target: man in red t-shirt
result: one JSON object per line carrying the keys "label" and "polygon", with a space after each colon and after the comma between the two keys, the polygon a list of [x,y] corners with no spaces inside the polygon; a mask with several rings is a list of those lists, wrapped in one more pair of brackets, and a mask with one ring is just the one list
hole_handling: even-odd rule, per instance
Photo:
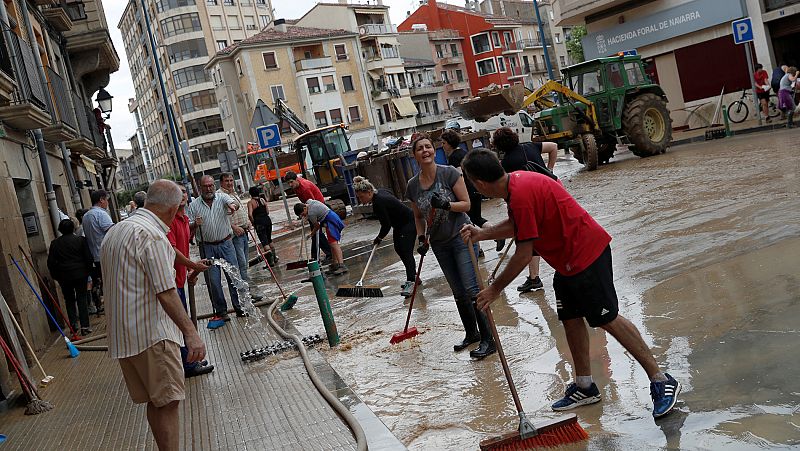
{"label": "man in red t-shirt", "polygon": [[767,71],[763,69],[763,65],[759,64],[756,64],[756,70],[754,74],[756,88],[755,88],[757,97],[761,106],[761,111],[764,119],[768,122],[772,121],[769,115],[769,109],[768,105],[770,96],[770,84],[769,75]]}
{"label": "man in red t-shirt", "polygon": [[518,171],[507,175],[494,153],[482,148],[468,153],[461,167],[479,192],[488,197],[505,199],[508,205],[509,218],[493,226],[485,225],[481,228],[467,223],[460,232],[465,240],[479,241],[513,237],[516,241],[516,249],[507,266],[491,284],[479,293],[477,301],[479,307],[485,309],[525,269],[535,252],[556,270],[553,281],[559,320],[563,323],[575,369],[575,382],[569,385],[563,398],[552,405],[553,410],[565,410],[601,401],[600,393],[591,376],[587,323],[592,327],[600,327],[612,335],[641,364],[651,381],[651,394],[654,403],[653,416],[657,418],[666,415],[674,406],[682,385],[668,374],[662,372],[635,325],[618,313],[618,302],[613,281],[610,236],[570,195],[559,182],[534,172]]}
{"label": "man in red t-shirt", "polygon": [[[294,191],[300,201],[305,204],[310,199],[316,200],[325,204],[325,200],[320,190],[315,184],[308,180],[300,177],[292,171],[288,171],[284,177],[284,182],[288,184]],[[321,228],[317,233],[312,236],[311,251],[312,255],[312,259],[317,259],[317,253],[320,248],[325,255],[327,260],[333,253],[327,240],[322,234]]]}
{"label": "man in red t-shirt", "polygon": [[[194,262],[189,259],[189,247],[190,233],[189,220],[185,213],[188,197],[186,187],[181,185],[182,199],[177,212],[170,226],[170,230],[167,235],[168,240],[176,252],[174,264],[177,291],[185,309],[188,307],[184,288],[187,280],[187,267],[197,272],[205,271],[209,267],[201,261]],[[187,350],[184,345],[181,350],[185,378],[188,378],[212,372],[215,366],[209,364],[207,360],[200,362],[187,363]]]}

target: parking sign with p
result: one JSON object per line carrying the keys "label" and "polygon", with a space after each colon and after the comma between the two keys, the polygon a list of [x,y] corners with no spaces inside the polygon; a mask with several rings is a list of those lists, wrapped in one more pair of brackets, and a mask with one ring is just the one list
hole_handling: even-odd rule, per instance
{"label": "parking sign with p", "polygon": [[735,44],[741,44],[753,41],[753,31],[751,19],[748,17],[731,22],[734,40]]}

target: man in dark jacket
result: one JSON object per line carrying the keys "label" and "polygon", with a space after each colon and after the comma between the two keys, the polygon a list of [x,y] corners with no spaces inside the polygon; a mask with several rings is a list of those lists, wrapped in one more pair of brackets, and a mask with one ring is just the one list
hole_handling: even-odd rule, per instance
{"label": "man in dark jacket", "polygon": [[87,301],[87,284],[93,264],[93,259],[85,238],[74,234],[75,226],[71,219],[64,219],[59,223],[58,230],[62,235],[51,242],[47,263],[51,276],[60,284],[64,298],[69,319],[76,331],[80,320],[80,335],[86,335],[91,333]]}

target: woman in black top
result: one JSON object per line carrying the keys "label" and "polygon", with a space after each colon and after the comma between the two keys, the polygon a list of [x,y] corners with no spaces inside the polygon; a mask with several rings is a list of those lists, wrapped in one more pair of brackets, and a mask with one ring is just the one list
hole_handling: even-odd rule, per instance
{"label": "woman in black top", "polygon": [[416,278],[415,269],[415,262],[413,254],[415,243],[416,229],[412,210],[391,194],[388,190],[382,189],[378,190],[365,178],[358,176],[353,179],[353,188],[361,204],[367,204],[372,203],[374,213],[381,223],[381,228],[373,243],[377,245],[386,237],[390,229],[394,228],[393,240],[394,248],[406,268],[406,281],[402,286],[401,295],[407,297],[411,296]]}
{"label": "woman in black top", "polygon": [[270,251],[267,251],[266,257],[269,264],[273,266],[279,261],[271,238],[272,224],[269,214],[268,205],[267,201],[262,196],[261,188],[257,186],[251,186],[249,192],[251,198],[247,205],[249,220],[253,225],[262,247],[268,247]]}
{"label": "woman in black top", "polygon": [[87,282],[94,261],[85,238],[74,234],[75,226],[71,219],[64,219],[59,223],[58,230],[62,235],[51,242],[47,263],[51,276],[58,282],[62,290],[69,320],[76,331],[80,322],[80,335],[87,335],[91,333],[87,301]]}

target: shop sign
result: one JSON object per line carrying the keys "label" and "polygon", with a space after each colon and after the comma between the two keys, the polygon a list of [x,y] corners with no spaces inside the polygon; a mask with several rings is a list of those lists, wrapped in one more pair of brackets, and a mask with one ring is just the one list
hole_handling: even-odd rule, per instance
{"label": "shop sign", "polygon": [[634,48],[640,48],[655,43],[741,18],[744,15],[740,1],[695,0],[603,30],[588,34],[581,40],[586,60],[615,54],[619,52]]}

